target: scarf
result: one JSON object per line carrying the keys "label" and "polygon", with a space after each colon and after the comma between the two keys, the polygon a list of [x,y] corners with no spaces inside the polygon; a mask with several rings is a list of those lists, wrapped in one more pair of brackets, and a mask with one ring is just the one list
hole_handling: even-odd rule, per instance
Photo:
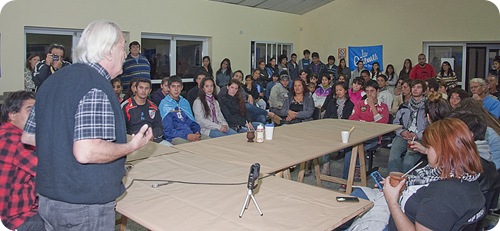
{"label": "scarf", "polygon": [[[410,118],[408,121],[408,125],[407,123],[406,128],[410,128],[416,118],[417,113],[419,109],[424,107],[425,103],[425,102],[427,98],[425,96],[419,101],[417,101],[413,98],[415,97],[410,97],[408,104],[411,113],[410,114]],[[404,96],[403,99],[404,101]]]}
{"label": "scarf", "polygon": [[[428,165],[420,169],[415,170],[415,171],[412,175],[408,175],[407,186],[418,185],[423,185],[428,184],[435,181],[441,180],[441,170],[438,168],[433,168]],[[461,180],[470,182],[475,181],[479,178],[480,174],[480,173],[473,175],[467,174],[469,173],[463,173],[465,174],[460,177]],[[450,176],[451,178],[455,178],[455,177],[451,172]]]}
{"label": "scarf", "polygon": [[338,119],[342,119],[344,106],[345,106],[346,98],[341,98],[343,99],[338,99],[336,100],[337,106],[337,115]]}
{"label": "scarf", "polygon": [[209,105],[209,107],[211,111],[212,118],[212,122],[217,123],[216,107],[215,103],[215,99],[213,95],[208,95],[207,93],[206,97],[205,97]]}

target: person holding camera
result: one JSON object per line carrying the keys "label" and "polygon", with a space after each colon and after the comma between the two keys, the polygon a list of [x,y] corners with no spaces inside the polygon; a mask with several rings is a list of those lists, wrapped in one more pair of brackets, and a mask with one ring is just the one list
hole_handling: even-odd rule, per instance
{"label": "person holding camera", "polygon": [[45,60],[40,61],[37,65],[33,73],[33,81],[37,89],[41,86],[44,81],[51,75],[58,70],[66,66],[70,65],[70,63],[63,60],[64,56],[65,48],[63,45],[56,44],[52,44],[49,48]]}

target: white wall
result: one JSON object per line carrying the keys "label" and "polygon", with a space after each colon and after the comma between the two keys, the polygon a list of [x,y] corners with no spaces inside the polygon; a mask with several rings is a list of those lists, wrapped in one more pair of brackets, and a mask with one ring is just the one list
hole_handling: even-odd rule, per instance
{"label": "white wall", "polygon": [[418,54],[423,52],[423,42],[435,41],[484,42],[500,42],[500,14],[494,4],[483,0],[335,0],[335,1],[303,15],[301,26],[305,29],[301,32],[302,40],[301,46],[320,53],[321,59],[325,61],[329,54],[337,55],[337,49],[351,46],[384,45],[384,66],[392,62],[398,72],[402,67],[404,59],[409,58],[416,64]]}
{"label": "white wall", "polygon": [[[125,31],[129,32],[129,41],[140,40],[142,32],[201,36],[210,37],[211,45],[210,53],[213,68],[217,70],[222,59],[226,57],[231,59],[233,69],[242,69],[245,73],[249,71],[250,65],[250,44],[252,40],[276,41],[299,44],[300,34],[298,33],[301,16],[296,15],[227,4],[203,0],[154,0],[142,1],[120,0],[91,0],[83,1],[49,0],[36,1],[30,0],[17,0],[6,4],[0,14],[1,52],[2,77],[0,79],[0,92],[18,90],[23,88],[23,74],[25,59],[24,27],[42,27],[82,29],[91,21],[98,19],[107,19],[115,22]],[[269,26],[271,22],[279,27]]]}
{"label": "white wall", "polygon": [[129,41],[140,40],[141,32],[203,36],[210,37],[210,54],[214,69],[218,69],[220,61],[226,57],[231,58],[233,69],[250,70],[250,40],[294,43],[294,51],[300,56],[304,48],[319,52],[324,62],[329,54],[337,55],[337,49],[349,46],[384,45],[384,64],[393,63],[398,71],[404,58],[411,58],[415,63],[417,54],[422,53],[423,41],[457,41],[500,42],[500,17],[497,8],[491,3],[484,0],[338,0],[303,15],[296,15],[202,0],[153,0],[143,1],[121,0],[96,0],[78,1],[56,0],[16,0],[5,5],[0,14],[1,54],[2,77],[0,79],[0,92],[23,89],[24,49],[25,51],[24,26],[82,29],[91,21],[97,19],[107,19],[118,23],[124,31],[129,32]]}

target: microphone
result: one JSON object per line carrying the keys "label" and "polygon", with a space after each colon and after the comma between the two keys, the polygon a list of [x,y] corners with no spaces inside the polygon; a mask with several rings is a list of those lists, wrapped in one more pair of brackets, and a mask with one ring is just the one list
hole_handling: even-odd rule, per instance
{"label": "microphone", "polygon": [[251,165],[248,179],[247,187],[249,190],[253,190],[257,186],[256,181],[258,180],[260,173],[260,164],[258,163],[254,163],[256,164]]}

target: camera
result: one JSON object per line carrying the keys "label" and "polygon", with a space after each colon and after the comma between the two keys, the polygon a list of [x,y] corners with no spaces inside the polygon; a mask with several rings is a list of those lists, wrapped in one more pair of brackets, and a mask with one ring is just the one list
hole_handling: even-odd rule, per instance
{"label": "camera", "polygon": [[53,61],[59,61],[59,57],[60,58],[57,54],[53,54],[52,57]]}

